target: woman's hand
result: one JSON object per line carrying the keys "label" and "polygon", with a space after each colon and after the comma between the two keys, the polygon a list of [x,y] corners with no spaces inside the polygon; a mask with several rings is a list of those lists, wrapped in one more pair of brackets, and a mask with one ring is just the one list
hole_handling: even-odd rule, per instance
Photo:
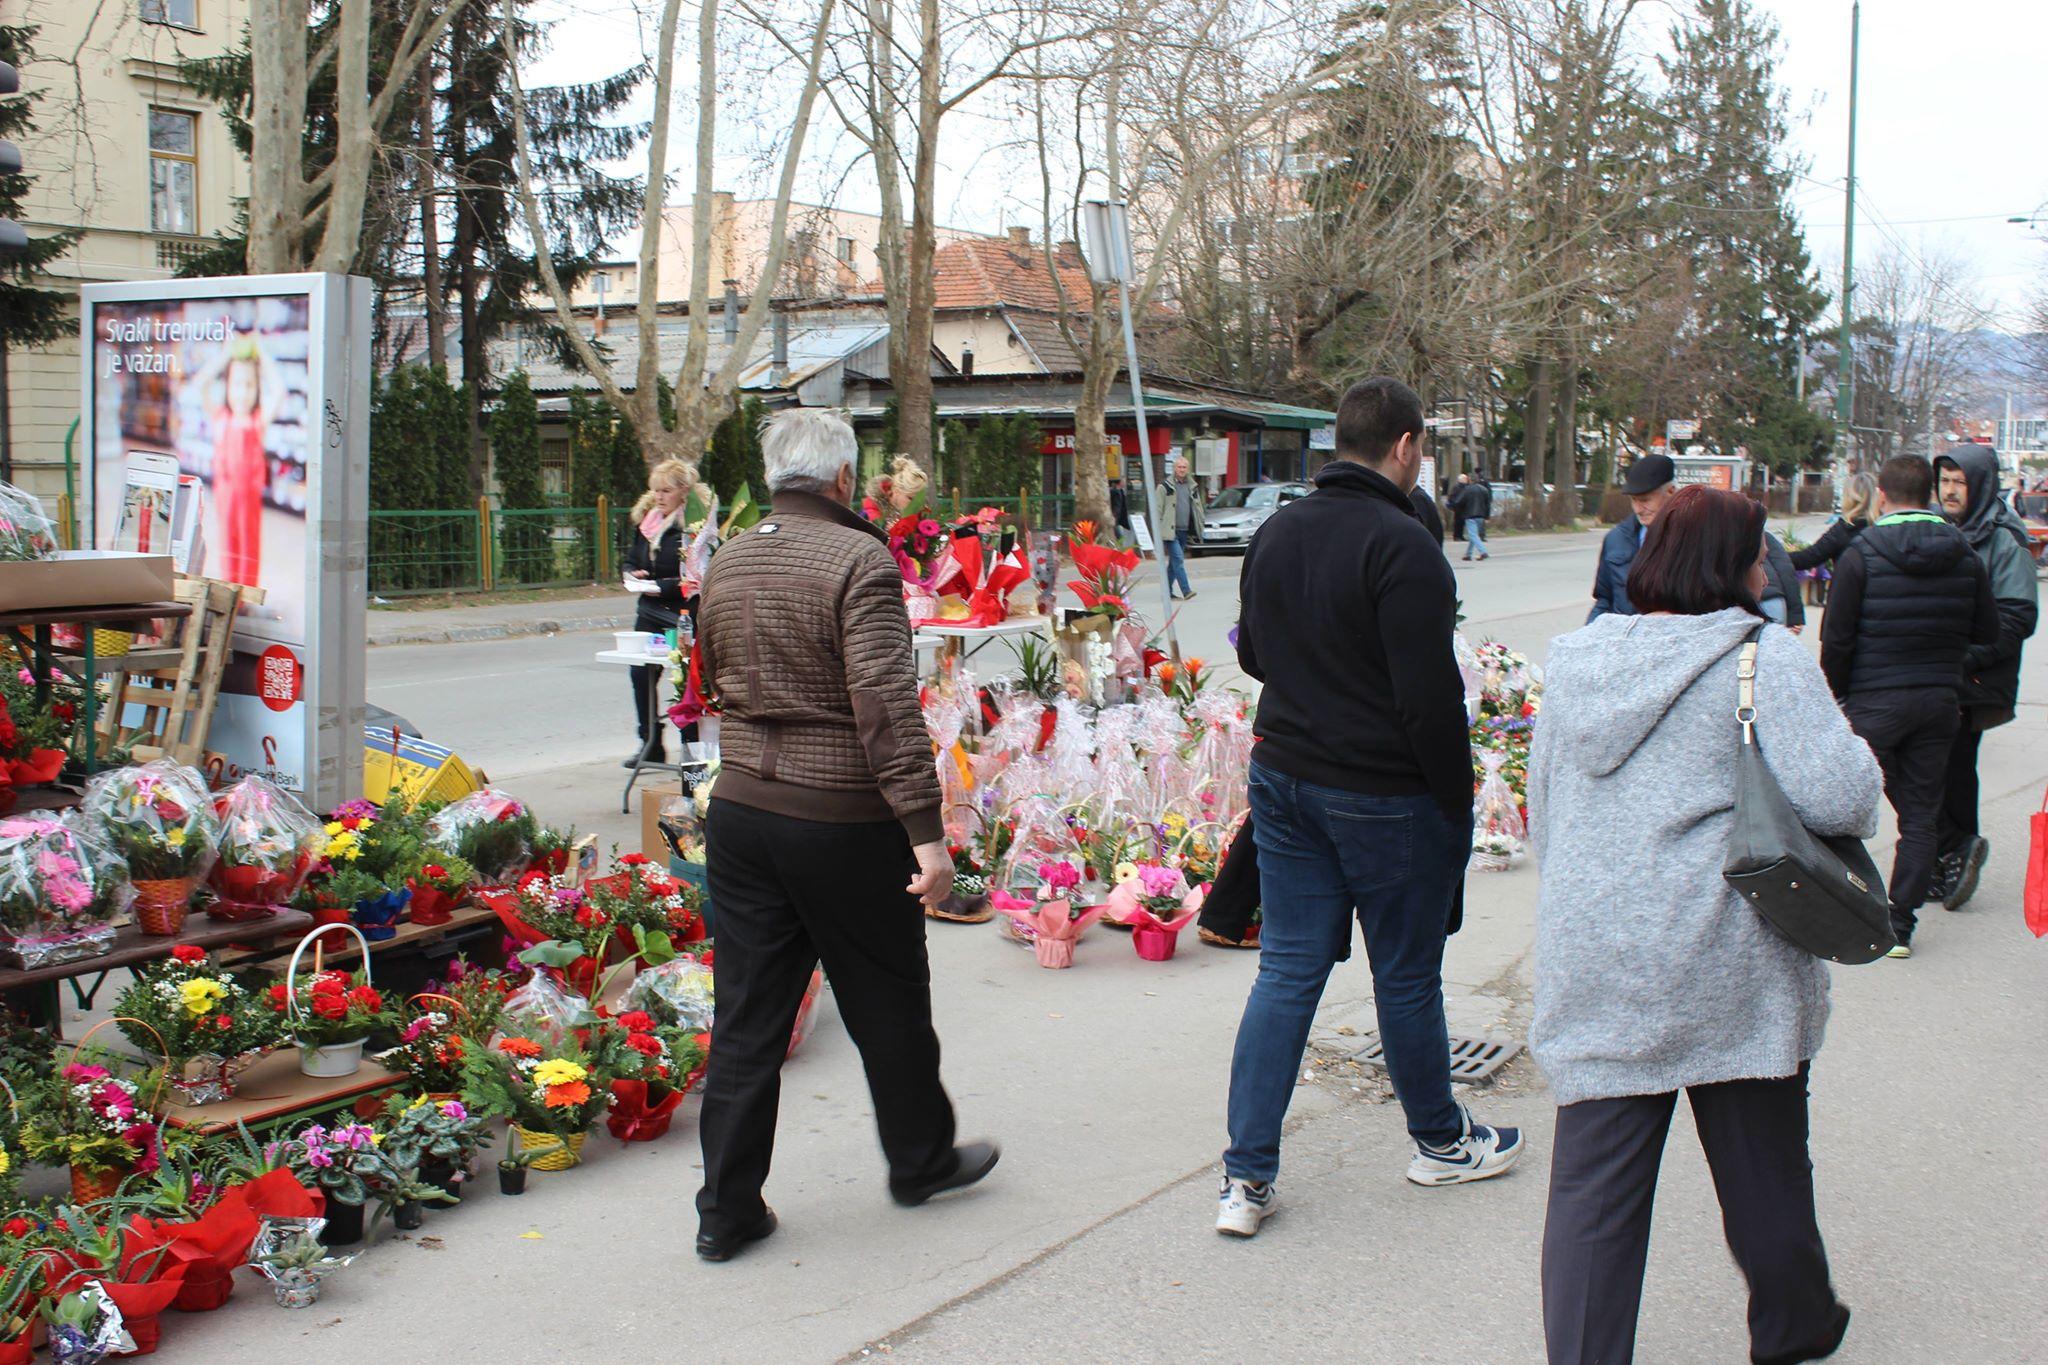
{"label": "woman's hand", "polygon": [[641,579],[647,579],[652,576],[646,569],[634,569],[627,571],[626,577]]}

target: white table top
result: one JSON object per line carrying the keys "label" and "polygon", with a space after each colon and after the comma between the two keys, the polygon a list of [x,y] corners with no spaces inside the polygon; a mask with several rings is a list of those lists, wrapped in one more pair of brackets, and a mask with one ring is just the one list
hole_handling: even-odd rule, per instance
{"label": "white table top", "polygon": [[939,623],[926,623],[915,628],[915,633],[922,636],[971,639],[1004,636],[1048,633],[1052,618],[1045,615],[1025,618],[1012,618],[992,626],[980,627]]}
{"label": "white table top", "polygon": [[594,661],[607,664],[631,666],[654,666],[669,667],[671,662],[666,651],[660,654],[650,654],[643,651],[624,651],[616,649],[596,651]]}

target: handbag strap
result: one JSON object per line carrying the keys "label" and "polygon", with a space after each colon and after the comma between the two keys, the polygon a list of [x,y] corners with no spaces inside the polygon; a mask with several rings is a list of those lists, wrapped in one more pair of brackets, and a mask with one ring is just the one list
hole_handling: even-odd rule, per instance
{"label": "handbag strap", "polygon": [[1742,731],[1744,746],[1753,744],[1753,728],[1757,713],[1755,703],[1755,684],[1760,628],[1746,640],[1739,654],[1737,667],[1738,703],[1735,714]]}

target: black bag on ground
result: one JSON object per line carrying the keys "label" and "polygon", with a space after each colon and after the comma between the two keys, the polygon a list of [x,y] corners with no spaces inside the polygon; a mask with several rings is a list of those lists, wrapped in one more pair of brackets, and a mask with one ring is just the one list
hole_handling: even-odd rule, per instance
{"label": "black bag on ground", "polygon": [[1895,944],[1883,878],[1860,839],[1816,836],[1804,825],[1764,761],[1754,732],[1756,659],[1758,628],[1744,645],[1738,662],[1739,698],[1737,717],[1742,733],[1734,808],[1734,827],[1723,869],[1724,879],[1782,936],[1813,955],[1842,964],[1864,964],[1885,956]]}

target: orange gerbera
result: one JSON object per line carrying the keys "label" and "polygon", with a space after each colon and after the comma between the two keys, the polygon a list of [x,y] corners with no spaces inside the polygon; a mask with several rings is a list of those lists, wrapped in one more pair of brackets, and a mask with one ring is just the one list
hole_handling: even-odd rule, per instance
{"label": "orange gerbera", "polygon": [[545,1107],[565,1108],[578,1106],[590,1100],[591,1092],[587,1083],[578,1081],[565,1083],[547,1088],[544,1098]]}
{"label": "orange gerbera", "polygon": [[521,1058],[532,1058],[540,1056],[542,1052],[541,1046],[529,1039],[518,1037],[507,1037],[500,1040],[496,1045],[499,1050],[511,1056]]}
{"label": "orange gerbera", "polygon": [[1157,670],[1158,680],[1163,687],[1171,685],[1177,675],[1177,671],[1174,665],[1170,663],[1161,663]]}
{"label": "orange gerbera", "polygon": [[1190,680],[1192,680],[1200,674],[1205,665],[1204,660],[1198,657],[1188,657],[1183,660],[1183,665]]}

